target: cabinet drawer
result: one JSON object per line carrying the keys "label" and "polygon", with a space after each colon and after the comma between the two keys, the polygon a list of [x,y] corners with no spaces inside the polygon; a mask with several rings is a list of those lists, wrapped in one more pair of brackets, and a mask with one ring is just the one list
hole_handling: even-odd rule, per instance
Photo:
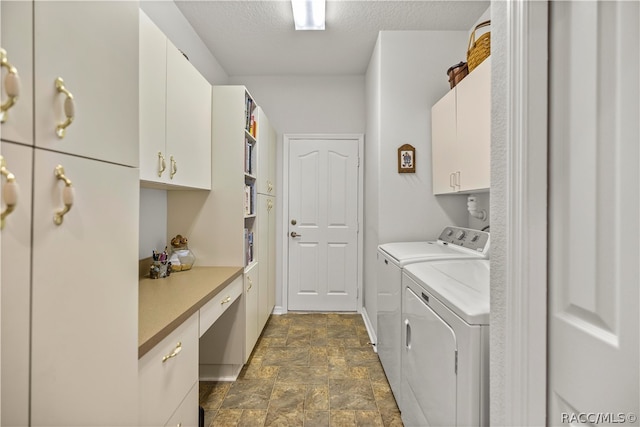
{"label": "cabinet drawer", "polygon": [[[192,387],[198,380],[198,317],[197,312],[187,320],[139,360],[139,397],[140,407],[139,418],[141,426],[160,426],[165,425]],[[180,342],[179,352],[176,351]]]}
{"label": "cabinet drawer", "polygon": [[198,427],[199,423],[199,404],[198,400],[199,396],[198,392],[199,388],[198,382],[192,386],[192,388],[166,424],[164,425],[167,427],[174,427],[178,426],[183,427]]}
{"label": "cabinet drawer", "polygon": [[242,276],[239,276],[223,290],[200,309],[199,336],[201,337],[238,297],[242,294],[243,286],[243,281]]}

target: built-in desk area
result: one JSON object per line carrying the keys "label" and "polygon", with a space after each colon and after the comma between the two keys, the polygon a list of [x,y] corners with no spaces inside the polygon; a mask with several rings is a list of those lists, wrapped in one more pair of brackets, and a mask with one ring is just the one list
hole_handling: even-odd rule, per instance
{"label": "built-in desk area", "polygon": [[225,365],[235,369],[244,362],[243,346],[244,340],[244,308],[240,297],[243,292],[243,267],[196,267],[190,270],[176,273],[162,279],[141,278],[139,284],[139,418],[141,426],[180,425],[184,427],[198,425],[198,380],[203,376],[202,371],[221,370]]}

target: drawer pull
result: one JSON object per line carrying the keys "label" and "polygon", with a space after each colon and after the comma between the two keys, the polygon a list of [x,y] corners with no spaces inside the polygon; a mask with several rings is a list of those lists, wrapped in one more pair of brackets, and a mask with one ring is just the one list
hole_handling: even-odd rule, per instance
{"label": "drawer pull", "polygon": [[5,176],[7,181],[3,189],[3,199],[6,205],[5,210],[0,213],[0,231],[4,226],[6,217],[13,212],[17,203],[19,189],[14,174],[9,171],[6,167],[6,161],[0,154],[0,176]]}
{"label": "drawer pull", "polygon": [[228,296],[223,300],[221,301],[221,305],[223,305],[230,302],[232,297]]}
{"label": "drawer pull", "polygon": [[55,81],[55,86],[58,93],[63,93],[66,97],[64,103],[64,113],[67,119],[62,123],[58,124],[56,127],[56,134],[60,139],[64,138],[66,133],[66,129],[73,121],[75,117],[75,109],[74,98],[72,94],[65,86],[63,79],[59,76]]}
{"label": "drawer pull", "polygon": [[180,353],[182,349],[181,342],[178,342],[175,348],[171,354],[167,355],[164,356],[162,360],[163,363],[170,359],[175,357]]}

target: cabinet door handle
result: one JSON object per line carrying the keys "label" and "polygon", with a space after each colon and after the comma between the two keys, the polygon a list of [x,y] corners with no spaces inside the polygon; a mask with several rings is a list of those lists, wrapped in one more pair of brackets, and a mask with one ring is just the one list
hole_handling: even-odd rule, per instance
{"label": "cabinet door handle", "polygon": [[411,327],[408,319],[405,319],[406,331],[406,340],[405,345],[408,351],[409,350],[411,349]]}
{"label": "cabinet door handle", "polygon": [[450,187],[455,190],[455,175],[454,173],[450,173]]}
{"label": "cabinet door handle", "polygon": [[458,191],[460,190],[461,186],[460,181],[461,173],[462,172],[458,171],[456,173],[456,186],[458,187]]}
{"label": "cabinet door handle", "polygon": [[55,86],[58,93],[63,93],[66,97],[64,103],[64,111],[66,118],[64,122],[57,125],[56,128],[56,135],[60,138],[64,138],[66,134],[66,128],[73,122],[75,115],[75,107],[74,98],[71,92],[67,90],[61,77],[58,77],[55,81]]}
{"label": "cabinet door handle", "polygon": [[163,173],[166,169],[166,164],[164,154],[163,156],[162,152],[158,152],[158,177],[161,177]]}
{"label": "cabinet door handle", "polygon": [[72,182],[65,175],[64,169],[61,165],[57,165],[54,171],[54,174],[57,179],[63,181],[65,184],[62,191],[62,198],[64,206],[62,210],[56,212],[54,216],[54,222],[57,226],[62,224],[64,215],[69,212],[74,202],[74,189],[72,186]]}
{"label": "cabinet door handle", "polygon": [[14,105],[18,98],[20,93],[20,80],[17,69],[8,62],[7,54],[5,50],[0,48],[0,68],[4,67],[9,71],[5,78],[4,83],[5,90],[8,97],[7,101],[3,104],[0,105],[0,123],[4,123],[6,121],[8,114],[8,110]]}
{"label": "cabinet door handle", "polygon": [[169,354],[164,356],[162,360],[163,364],[164,363],[168,360],[175,357],[180,353],[182,349],[181,342],[178,342],[172,353]]}
{"label": "cabinet door handle", "polygon": [[7,181],[3,188],[3,199],[6,205],[5,210],[0,213],[0,229],[3,229],[6,217],[13,212],[17,203],[19,188],[14,175],[6,167],[6,161],[0,154],[0,174],[5,177]]}
{"label": "cabinet door handle", "polygon": [[170,179],[174,179],[173,178],[177,172],[177,163],[172,155],[171,157],[170,155],[170,162],[171,166],[170,173]]}
{"label": "cabinet door handle", "polygon": [[221,305],[223,305],[230,302],[232,297],[228,296],[223,300],[221,301]]}

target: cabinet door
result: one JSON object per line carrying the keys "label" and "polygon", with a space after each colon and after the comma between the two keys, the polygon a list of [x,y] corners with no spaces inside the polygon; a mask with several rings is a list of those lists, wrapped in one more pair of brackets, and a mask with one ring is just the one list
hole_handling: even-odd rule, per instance
{"label": "cabinet door", "polygon": [[258,250],[257,254],[259,262],[259,314],[258,321],[259,331],[262,331],[273,309],[275,301],[275,209],[274,197],[258,194]]}
{"label": "cabinet door", "polygon": [[490,58],[488,58],[456,86],[457,94],[457,129],[459,149],[457,153],[460,163],[459,191],[466,191],[482,189],[488,189],[490,185],[490,148],[491,126],[491,97]]}
{"label": "cabinet door", "polygon": [[[32,276],[31,426],[55,425],[86,426],[89,420],[94,425],[128,426],[137,424],[138,330],[137,325],[139,184],[137,169],[36,149],[34,170]],[[54,176],[56,165],[62,165],[75,190],[73,205],[59,226],[54,223],[54,215],[63,205],[61,193],[65,184]]]}
{"label": "cabinet door", "polygon": [[161,173],[163,162],[162,157],[166,156],[165,148],[166,136],[165,128],[166,112],[166,55],[167,41],[166,37],[144,12],[140,11],[139,52],[139,88],[140,175],[142,181],[156,182],[169,181],[169,173],[166,167],[169,158],[164,159],[165,170]]}
{"label": "cabinet door", "polygon": [[176,426],[183,427],[199,427],[199,412],[198,410],[199,386],[197,382],[193,386],[188,394],[165,425],[167,427],[172,427]]}
{"label": "cabinet door", "polygon": [[[172,43],[167,41],[167,105],[166,112],[167,116],[166,129],[167,146],[166,150],[168,171],[170,183],[196,188],[211,189],[211,86],[207,81]],[[173,155],[173,165],[170,159]]]}
{"label": "cabinet door", "polygon": [[[1,255],[1,334],[2,338],[1,357],[1,383],[2,395],[0,412],[1,416],[0,425],[7,426],[28,426],[29,357],[30,295],[31,265],[31,211],[32,165],[33,148],[11,143],[3,142],[1,148],[2,154],[6,161],[8,170],[14,174],[19,187],[18,202],[13,212],[7,216],[2,230]],[[2,186],[7,182],[3,177]]]}
{"label": "cabinet door", "polygon": [[267,290],[268,294],[267,303],[267,310],[270,315],[275,305],[276,293],[276,215],[276,198],[273,197],[269,199],[271,203],[268,207],[268,256],[265,258],[269,266],[268,275],[268,281]]}
{"label": "cabinet door", "polygon": [[245,357],[245,364],[248,359],[257,341],[259,335],[258,328],[258,322],[259,310],[258,306],[259,302],[259,271],[258,269],[259,263],[254,263],[245,273],[245,299],[246,321],[246,334]]}
{"label": "cabinet door", "polygon": [[[0,1],[1,17],[0,29],[2,42],[0,46],[7,52],[7,60],[16,69],[21,82],[20,94],[17,100],[7,113],[5,122],[1,124],[3,140],[33,145],[33,108],[32,104],[33,88],[33,60],[32,56],[33,42],[32,13],[34,3],[26,1]],[[4,85],[4,81],[8,71],[3,67],[0,82],[3,103],[7,100],[7,96]]]}
{"label": "cabinet door", "polygon": [[[125,165],[137,166],[139,153],[138,108],[138,2],[80,2],[36,1],[34,7],[35,106],[35,128],[36,146],[47,149]],[[74,120],[66,130],[66,136],[59,138],[56,134],[57,125],[65,122],[66,114],[64,110],[66,95],[57,91],[55,83],[58,77],[62,78],[65,86],[75,99]]]}
{"label": "cabinet door", "polygon": [[458,169],[455,157],[458,154],[456,148],[456,89],[454,88],[432,107],[431,113],[432,119],[432,186],[434,194],[439,194],[455,192],[457,189],[454,184],[453,177]]}
{"label": "cabinet door", "polygon": [[258,155],[258,193],[270,195],[275,195],[275,185],[276,133],[264,111],[258,107]]}

